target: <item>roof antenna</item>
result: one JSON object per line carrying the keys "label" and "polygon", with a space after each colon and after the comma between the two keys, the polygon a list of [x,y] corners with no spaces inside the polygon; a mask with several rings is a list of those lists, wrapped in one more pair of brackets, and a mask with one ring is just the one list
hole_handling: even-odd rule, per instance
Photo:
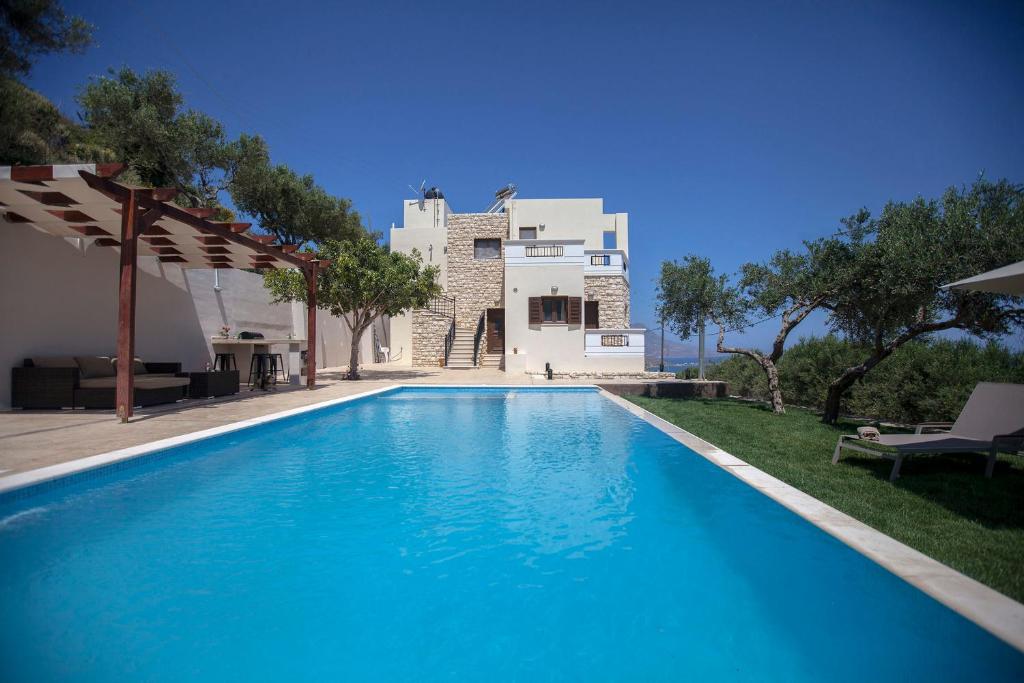
{"label": "roof antenna", "polygon": [[426,180],[424,179],[421,184],[418,190],[409,185],[408,186],[418,201],[419,209],[424,211],[425,191]]}

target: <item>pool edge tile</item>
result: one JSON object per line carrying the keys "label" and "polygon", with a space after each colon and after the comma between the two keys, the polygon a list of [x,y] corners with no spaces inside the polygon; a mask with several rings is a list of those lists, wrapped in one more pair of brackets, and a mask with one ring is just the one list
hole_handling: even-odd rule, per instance
{"label": "pool edge tile", "polygon": [[601,388],[599,393],[606,398],[788,509],[952,610],[1018,650],[1024,653],[1024,605],[842,512],[749,464],[706,441],[627,400]]}

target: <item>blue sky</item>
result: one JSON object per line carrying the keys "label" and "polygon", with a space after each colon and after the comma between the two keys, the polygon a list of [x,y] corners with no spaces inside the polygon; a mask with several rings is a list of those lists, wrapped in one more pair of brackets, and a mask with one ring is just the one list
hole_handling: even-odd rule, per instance
{"label": "blue sky", "polygon": [[[887,200],[936,195],[949,185],[969,183],[980,173],[1024,183],[1024,3],[854,2],[665,3],[640,6],[636,3],[373,3],[249,2],[66,2],[64,7],[96,24],[98,45],[84,54],[41,59],[28,82],[72,113],[76,88],[111,65],[174,71],[189,105],[220,119],[233,135],[247,130],[267,137],[275,161],[312,174],[330,192],[351,198],[376,231],[401,221],[401,200],[423,179],[443,189],[456,211],[482,211],[498,187],[511,180],[525,197],[605,197],[606,211],[630,213],[634,322],[654,324],[654,282],[661,259],[704,254],[723,272],[833,230],[841,217],[864,205],[875,211]],[[748,332],[745,341],[762,346],[775,333],[770,322]],[[820,317],[798,330],[798,336],[823,330]]]}

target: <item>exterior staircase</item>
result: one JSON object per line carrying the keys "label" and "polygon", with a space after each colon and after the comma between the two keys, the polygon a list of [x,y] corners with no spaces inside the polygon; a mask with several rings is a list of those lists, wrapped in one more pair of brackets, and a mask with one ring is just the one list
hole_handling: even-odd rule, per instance
{"label": "exterior staircase", "polygon": [[479,367],[483,368],[498,369],[504,369],[504,355],[497,353],[489,353],[481,352],[479,361]]}
{"label": "exterior staircase", "polygon": [[475,333],[474,329],[456,327],[454,339],[448,358],[447,367],[454,369],[471,369],[475,367],[474,362]]}

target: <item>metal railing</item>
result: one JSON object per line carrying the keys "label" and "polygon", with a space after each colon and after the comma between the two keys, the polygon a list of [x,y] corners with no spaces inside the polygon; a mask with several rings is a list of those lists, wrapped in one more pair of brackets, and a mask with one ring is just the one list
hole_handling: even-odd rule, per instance
{"label": "metal railing", "polygon": [[525,247],[525,257],[560,257],[564,256],[564,245],[532,245]]}
{"label": "metal railing", "polygon": [[607,254],[599,255],[591,255],[590,265],[595,266],[607,266],[611,265],[611,256]]}
{"label": "metal railing", "polygon": [[605,334],[601,336],[601,347],[620,347],[629,346],[629,336],[624,334]]}
{"label": "metal railing", "polygon": [[481,313],[475,333],[474,340],[473,365],[478,367],[479,363],[479,351],[485,325],[485,321],[486,311]]}
{"label": "metal railing", "polygon": [[448,331],[445,337],[444,346],[444,358],[445,366],[447,367],[451,350],[454,342],[456,330],[454,316],[453,318]]}
{"label": "metal railing", "polygon": [[442,294],[429,300],[424,309],[446,317],[455,318],[455,297],[450,297]]}

